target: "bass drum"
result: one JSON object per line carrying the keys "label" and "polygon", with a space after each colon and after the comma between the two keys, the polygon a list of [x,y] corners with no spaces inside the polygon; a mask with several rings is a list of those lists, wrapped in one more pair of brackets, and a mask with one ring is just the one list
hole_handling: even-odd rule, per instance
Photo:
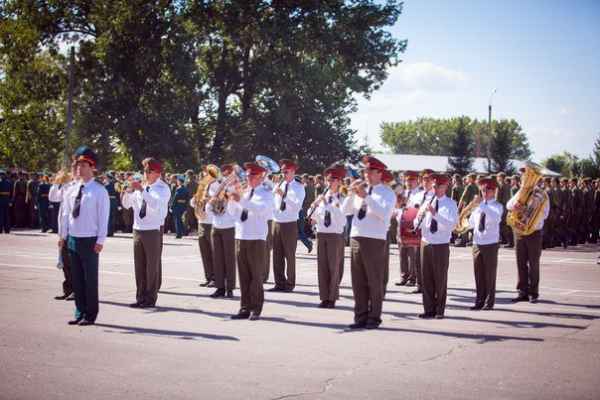
{"label": "bass drum", "polygon": [[399,227],[399,233],[400,241],[401,245],[407,247],[411,246],[415,247],[419,247],[421,242],[421,228],[416,233],[416,235],[411,232],[414,230],[414,219],[415,219],[420,208],[416,207],[405,207],[402,211]]}

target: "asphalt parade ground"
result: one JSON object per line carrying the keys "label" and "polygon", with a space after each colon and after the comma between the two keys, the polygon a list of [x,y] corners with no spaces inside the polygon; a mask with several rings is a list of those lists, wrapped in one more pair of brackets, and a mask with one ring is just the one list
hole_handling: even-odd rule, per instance
{"label": "asphalt parade ground", "polygon": [[[557,399],[597,399],[600,395],[600,282],[599,247],[595,245],[546,250],[542,254],[539,304],[509,302],[515,295],[517,273],[513,249],[500,249],[495,310],[471,311],[475,296],[471,248],[451,248],[446,318],[442,320],[419,320],[416,315],[422,311],[420,295],[410,293],[413,288],[397,287],[399,263],[397,246],[392,245],[389,290],[383,306],[383,323],[379,330],[350,330],[346,326],[353,321],[353,303],[348,252],[339,300],[335,309],[319,309],[316,257],[299,242],[297,254],[297,286],[293,293],[267,293],[260,321],[229,320],[239,307],[239,289],[233,299],[211,299],[212,288],[198,287],[204,276],[196,237],[177,240],[166,234],[163,256],[163,283],[155,309],[132,309],[127,306],[136,299],[131,234],[120,234],[108,239],[100,256],[100,312],[94,326],[67,326],[74,313],[74,302],[53,300],[60,293],[63,274],[55,267],[58,255],[56,236],[31,230],[17,230],[0,236],[0,399],[53,399],[64,398],[105,399],[156,398],[233,399],[331,398],[348,399],[388,398]],[[266,288],[272,287],[272,272]]]}

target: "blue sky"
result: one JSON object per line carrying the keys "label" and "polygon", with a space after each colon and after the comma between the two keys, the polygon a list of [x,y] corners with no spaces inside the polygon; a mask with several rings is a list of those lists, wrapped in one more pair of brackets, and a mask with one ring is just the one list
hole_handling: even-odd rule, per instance
{"label": "blue sky", "polygon": [[360,144],[367,135],[369,144],[378,150],[386,151],[379,139],[379,124],[384,121],[407,121],[422,117],[447,118],[463,115],[487,120],[490,97],[493,90],[498,89],[492,100],[492,119],[515,119],[527,134],[535,162],[539,162],[551,155],[568,151],[580,157],[588,157],[600,132],[600,1],[596,0],[478,0],[405,0],[403,11],[396,25],[388,29],[399,39],[408,39],[408,46],[400,65],[390,70],[388,79],[379,91],[373,94],[370,100],[359,98],[359,110],[351,117]]}

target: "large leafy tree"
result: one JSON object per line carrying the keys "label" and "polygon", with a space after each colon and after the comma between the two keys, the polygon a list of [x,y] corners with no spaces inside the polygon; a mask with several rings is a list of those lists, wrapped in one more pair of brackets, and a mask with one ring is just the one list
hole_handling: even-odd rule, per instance
{"label": "large leafy tree", "polygon": [[[267,1],[219,0],[209,1],[81,0],[63,1],[8,0],[1,6],[0,11],[12,24],[2,24],[0,40],[4,56],[16,65],[30,54],[39,55],[43,49],[56,51],[60,43],[77,40],[76,111],[73,144],[92,144],[111,165],[137,166],[144,156],[153,155],[174,168],[196,167],[198,162],[245,160],[259,151],[278,157],[285,154],[297,158],[301,164],[313,166],[349,156],[355,144],[347,115],[355,108],[354,93],[368,95],[386,79],[388,67],[396,64],[407,43],[394,39],[384,28],[396,22],[402,7],[394,0],[379,5],[367,0],[323,0]],[[13,124],[9,103],[2,111],[3,126]],[[55,102],[63,105],[66,101],[64,90],[50,97]],[[57,64],[66,88],[66,71],[64,60]],[[64,126],[64,113],[57,113],[57,126]],[[20,35],[26,35],[29,41],[13,40]],[[61,146],[55,144],[52,151],[58,152]],[[57,135],[59,143],[64,136],[62,132]],[[4,81],[10,76],[5,73],[0,78]]]}

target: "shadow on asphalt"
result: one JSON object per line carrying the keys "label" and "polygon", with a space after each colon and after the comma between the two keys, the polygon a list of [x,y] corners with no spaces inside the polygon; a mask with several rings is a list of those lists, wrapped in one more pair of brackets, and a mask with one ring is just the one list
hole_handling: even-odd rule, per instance
{"label": "shadow on asphalt", "polygon": [[199,338],[215,340],[220,340],[239,341],[239,339],[232,336],[216,335],[203,333],[183,331],[174,331],[159,329],[155,329],[108,324],[97,323],[96,326],[122,331],[121,334],[143,334],[165,336],[176,336],[183,340],[194,340],[195,338]]}
{"label": "shadow on asphalt", "polygon": [[[145,312],[149,314],[161,313],[168,312],[179,312],[197,314],[205,315],[217,318],[229,318],[230,313],[219,313],[204,311],[200,309],[184,308],[161,306],[157,306],[153,308],[139,309],[140,312]],[[101,305],[102,304],[110,305],[119,307],[130,308],[128,304],[110,301],[100,301]]]}
{"label": "shadow on asphalt", "polygon": [[[413,333],[448,337],[474,340],[479,344],[483,344],[491,342],[500,342],[512,340],[518,341],[537,342],[542,342],[545,340],[541,338],[530,338],[514,336],[502,335],[480,334],[473,334],[461,332],[453,332],[434,330],[405,329],[399,328],[392,328],[383,326],[379,326],[379,330],[384,331],[409,333]],[[436,324],[436,320],[431,320],[432,324]],[[450,318],[454,320],[454,317]]]}

